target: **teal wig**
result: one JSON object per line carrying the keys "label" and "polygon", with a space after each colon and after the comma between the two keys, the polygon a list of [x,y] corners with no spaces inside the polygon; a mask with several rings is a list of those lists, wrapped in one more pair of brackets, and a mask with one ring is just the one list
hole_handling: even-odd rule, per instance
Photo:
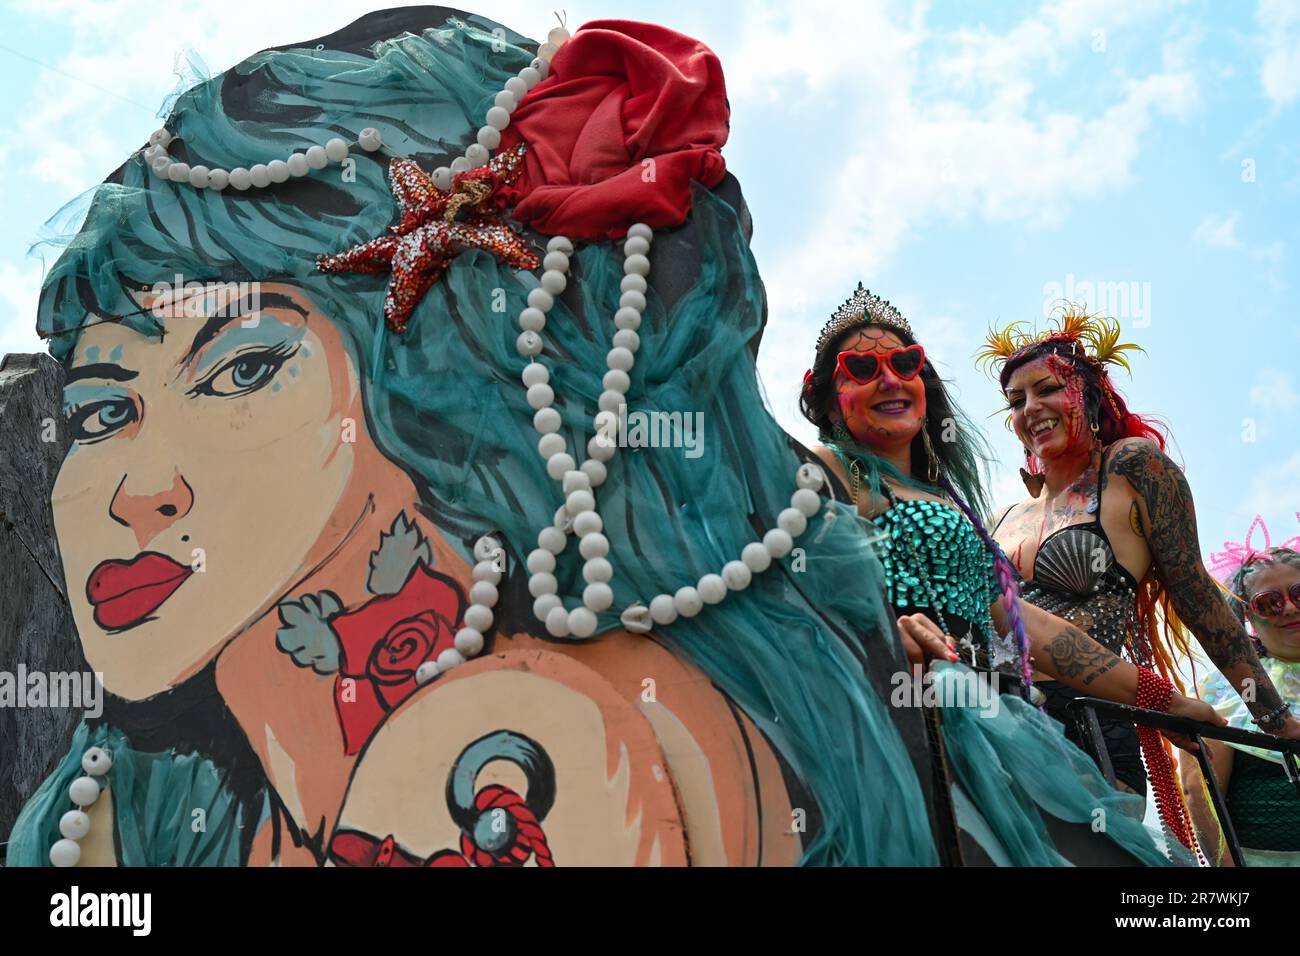
{"label": "teal wig", "polygon": [[[369,429],[381,451],[413,478],[427,515],[466,556],[478,535],[495,531],[511,554],[497,626],[545,635],[531,612],[522,560],[563,499],[540,458],[521,381],[514,318],[539,280],[480,251],[464,251],[422,299],[403,336],[387,331],[382,317],[387,275],[318,273],[315,259],[379,235],[396,218],[384,156],[353,151],[355,181],[342,181],[335,167],[264,190],[201,190],[161,180],[135,155],[98,189],[83,225],[48,274],[40,299],[39,330],[65,362],[86,322],[119,321],[147,335],[159,331],[129,293],[180,274],[197,281],[295,282],[339,328],[360,374]],[[795,803],[805,794],[816,826],[805,845],[805,864],[932,864],[939,861],[915,760],[888,709],[881,677],[905,666],[881,591],[882,571],[850,507],[832,502],[837,520],[813,519],[799,551],[701,615],[658,629],[652,637],[698,667],[764,732],[789,768]],[[598,498],[611,548],[616,608],[688,585],[733,559],[787,508],[797,467],[807,456],[774,421],[762,400],[754,363],[767,307],[748,240],[748,218],[734,179],[714,191],[697,186],[688,224],[657,237],[640,350],[628,394],[629,411],[703,412],[703,456],[688,459],[679,449],[625,448],[612,462]],[[335,38],[259,54],[180,96],[167,122],[176,159],[228,169],[376,127],[390,150],[432,169],[465,149],[497,90],[535,56],[536,44],[480,18],[423,7],[373,15],[360,22],[393,26],[385,41],[352,48]],[[582,461],[611,341],[622,270],[622,249],[604,241],[577,249],[569,287],[551,312],[542,361],[550,368],[569,451]],[[78,749],[24,811],[10,861],[42,863],[54,836]],[[555,570],[570,607],[582,591],[580,560],[571,547]],[[600,632],[621,627],[616,613],[604,613]],[[194,777],[188,763],[170,776]],[[208,859],[239,862],[225,850]],[[51,809],[37,820],[42,793]]]}

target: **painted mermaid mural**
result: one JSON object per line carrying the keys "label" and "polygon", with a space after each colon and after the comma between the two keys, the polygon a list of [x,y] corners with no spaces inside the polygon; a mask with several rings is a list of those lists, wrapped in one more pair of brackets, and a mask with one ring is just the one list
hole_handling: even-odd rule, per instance
{"label": "painted mermaid mural", "polygon": [[[720,65],[702,44],[658,27],[607,21],[538,44],[480,18],[436,7],[374,13],[331,37],[257,55],[181,96],[156,139],[98,188],[85,223],[45,280],[38,325],[67,370],[66,409],[72,442],[52,496],[66,579],[84,652],[110,691],[103,717],[82,724],[66,758],[24,809],[8,849],[11,865],[457,865],[935,863],[939,856],[920,716],[884,704],[902,656],[879,596],[879,567],[854,520],[824,521],[819,475],[764,409],[753,368],[766,310],[742,196],[720,157],[728,116]],[[703,450],[618,447],[608,427],[623,393],[632,412],[701,413]]]}

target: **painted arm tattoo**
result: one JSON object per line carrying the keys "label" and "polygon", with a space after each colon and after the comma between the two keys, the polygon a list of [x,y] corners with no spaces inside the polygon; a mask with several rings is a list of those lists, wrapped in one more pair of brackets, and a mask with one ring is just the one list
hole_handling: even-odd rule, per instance
{"label": "painted arm tattoo", "polygon": [[[1155,567],[1180,618],[1188,625],[1212,661],[1241,694],[1255,714],[1267,713],[1282,701],[1259,661],[1242,624],[1235,618],[1201,561],[1194,502],[1183,471],[1154,444],[1144,439],[1127,439],[1116,444],[1102,479],[1103,487],[1111,474],[1121,476],[1131,484],[1145,508],[1145,535]],[[1245,693],[1253,682],[1254,694]]]}
{"label": "painted arm tattoo", "polygon": [[1042,647],[1042,651],[1053,664],[1060,680],[1079,689],[1085,687],[1120,663],[1120,658],[1073,625],[1066,624],[1062,630]]}

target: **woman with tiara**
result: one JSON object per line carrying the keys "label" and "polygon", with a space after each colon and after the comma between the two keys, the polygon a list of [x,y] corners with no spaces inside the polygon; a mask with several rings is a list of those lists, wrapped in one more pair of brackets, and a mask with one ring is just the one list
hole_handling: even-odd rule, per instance
{"label": "woman with tiara", "polygon": [[[1262,729],[1300,738],[1300,722],[1291,717],[1260,663],[1239,620],[1230,613],[1200,561],[1193,498],[1181,469],[1164,454],[1166,435],[1155,423],[1131,411],[1110,379],[1108,366],[1129,367],[1125,354],[1138,346],[1121,343],[1118,322],[1065,306],[1051,329],[1035,335],[1018,323],[991,335],[979,361],[995,369],[1009,411],[1009,425],[1025,448],[1026,466],[1022,473],[1030,498],[1001,510],[992,533],[1025,580],[1024,599],[1072,622],[1112,651],[1155,671],[1182,688],[1173,660],[1188,652],[1188,630],[1194,633],[1217,668],[1238,688],[1252,684],[1258,692],[1251,707]],[[1138,793],[1145,791],[1146,769],[1159,775],[1157,800],[1176,799],[1168,758],[1154,746],[1154,737],[1121,720],[1100,718],[1109,758],[1119,782]],[[1056,681],[1040,680],[1049,712],[1067,724],[1067,734],[1077,741],[1076,723],[1067,716],[1068,704],[1078,693]]]}
{"label": "woman with tiara", "polygon": [[[1286,703],[1292,707],[1300,706],[1300,535],[1273,547],[1261,518],[1256,518],[1243,543],[1226,543],[1224,551],[1211,554],[1206,566],[1223,585],[1227,602],[1238,618],[1250,623],[1261,664]],[[1300,866],[1300,798],[1295,783],[1288,779],[1278,751],[1208,739],[1204,741],[1245,862],[1249,865]],[[1194,825],[1207,858],[1221,867],[1234,865],[1209,799],[1198,761],[1180,759],[1180,769]],[[1199,696],[1212,703],[1232,728],[1255,730],[1249,709],[1220,673],[1210,671],[1198,683]],[[1251,536],[1258,527],[1265,541],[1257,551],[1251,544]]]}
{"label": "woman with tiara", "polygon": [[[967,652],[987,666],[1018,662],[1014,676],[1024,681],[1030,653],[1037,666],[1084,692],[1125,703],[1141,702],[1143,688],[1152,675],[1124,662],[1069,623],[1019,601],[1013,571],[976,516],[986,503],[979,475],[981,443],[974,428],[956,407],[900,312],[859,285],[854,295],[832,316],[819,337],[814,365],[805,376],[800,407],[826,444],[814,450],[848,490],[849,502],[877,529],[888,597],[911,657],[943,656],[931,679],[941,687],[970,672],[954,661]],[[1143,802],[1111,788],[1084,754],[1065,739],[1057,725],[1018,696],[1003,693],[997,718],[961,706],[941,709],[942,749],[953,773],[952,802],[961,828],[996,862],[1048,864],[1063,861],[1054,844],[1060,821],[1081,822],[1103,803],[1128,823],[1142,818]],[[1150,839],[1141,827],[1120,831],[1111,826],[1106,834],[1140,859],[1150,859]],[[1204,721],[1216,718],[1203,703],[1171,693],[1162,702],[1172,712]],[[960,638],[962,653],[942,647]],[[1185,846],[1192,845],[1186,832],[1174,831]]]}

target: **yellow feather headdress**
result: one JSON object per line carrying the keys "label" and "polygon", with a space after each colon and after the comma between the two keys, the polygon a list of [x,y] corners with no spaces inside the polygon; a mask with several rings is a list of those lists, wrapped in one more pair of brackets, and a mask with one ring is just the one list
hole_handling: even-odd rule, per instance
{"label": "yellow feather headdress", "polygon": [[1075,356],[1087,360],[1105,374],[1107,365],[1121,366],[1131,374],[1132,369],[1124,352],[1145,351],[1136,343],[1120,343],[1121,327],[1116,319],[1086,312],[1083,308],[1067,303],[1051,318],[1051,327],[1041,332],[1022,321],[1015,322],[1000,330],[990,329],[984,346],[976,355],[976,365],[990,373],[1026,350],[1053,341],[1070,346]]}

